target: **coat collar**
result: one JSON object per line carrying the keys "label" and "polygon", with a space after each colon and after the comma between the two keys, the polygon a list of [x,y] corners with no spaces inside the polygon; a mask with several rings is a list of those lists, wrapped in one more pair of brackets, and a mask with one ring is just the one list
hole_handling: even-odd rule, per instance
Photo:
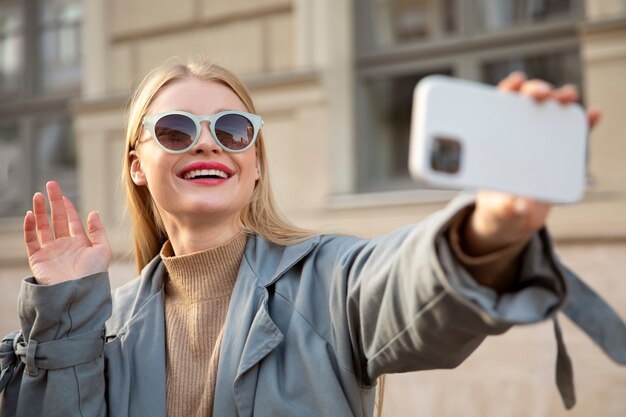
{"label": "coat collar", "polygon": [[262,237],[257,236],[249,238],[244,256],[246,261],[250,266],[257,278],[265,288],[273,284],[290,268],[313,250],[318,244],[321,238],[317,235],[294,245],[284,246],[274,244]]}
{"label": "coat collar", "polygon": [[[268,287],[277,281],[287,270],[313,250],[320,241],[320,236],[314,236],[302,242],[287,246],[276,245],[259,236],[250,236],[247,243],[244,258],[263,287]],[[127,321],[137,313],[148,301],[162,290],[166,273],[162,258],[158,254],[142,269],[139,280],[134,280],[116,290],[113,302],[113,315],[107,323],[107,334],[110,338],[117,334]]]}

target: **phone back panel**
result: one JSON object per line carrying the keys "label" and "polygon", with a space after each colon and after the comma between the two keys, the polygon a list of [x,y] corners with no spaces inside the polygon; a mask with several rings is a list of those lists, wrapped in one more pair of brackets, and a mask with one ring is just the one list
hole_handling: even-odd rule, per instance
{"label": "phone back panel", "polygon": [[539,104],[532,99],[509,92],[502,92],[490,86],[443,76],[429,76],[420,81],[414,95],[409,166],[411,174],[417,179],[424,180],[434,186],[444,188],[491,189],[555,203],[571,203],[582,198],[586,181],[587,117],[579,104],[561,105],[552,99]]}

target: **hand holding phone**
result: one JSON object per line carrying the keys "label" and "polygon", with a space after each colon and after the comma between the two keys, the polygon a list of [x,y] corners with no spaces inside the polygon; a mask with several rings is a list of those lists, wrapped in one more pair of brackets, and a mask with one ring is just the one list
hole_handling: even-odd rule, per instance
{"label": "hand holding phone", "polygon": [[489,189],[552,203],[572,203],[582,198],[586,181],[586,159],[588,126],[587,117],[580,105],[573,103],[562,105],[555,100],[540,102],[522,95],[498,90],[493,86],[437,75],[424,78],[415,88],[409,166],[412,177],[436,187],[449,188]]}

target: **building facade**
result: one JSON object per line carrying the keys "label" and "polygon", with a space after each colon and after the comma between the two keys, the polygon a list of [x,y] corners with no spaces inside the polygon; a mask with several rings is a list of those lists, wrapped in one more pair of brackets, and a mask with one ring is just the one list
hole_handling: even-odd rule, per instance
{"label": "building facade", "polygon": [[[415,83],[426,74],[441,73],[494,84],[515,69],[557,84],[574,83],[580,87],[585,105],[601,108],[604,118],[592,135],[589,148],[589,188],[582,203],[555,208],[548,223],[562,257],[626,317],[626,165],[626,118],[622,109],[626,99],[626,0],[209,0],[0,0],[0,322],[0,333],[17,327],[16,300],[20,279],[29,274],[20,225],[35,191],[42,191],[46,180],[56,178],[84,215],[99,209],[115,254],[110,276],[115,287],[134,278],[129,229],[119,178],[124,149],[124,112],[132,87],[152,68],[173,56],[207,55],[241,76],[249,87],[264,124],[273,184],[280,206],[295,223],[309,228],[373,236],[419,220],[443,206],[453,196],[451,192],[421,188],[409,179],[406,162],[412,94]],[[556,349],[549,323],[513,330],[503,336],[490,339],[458,370],[428,372],[389,377],[384,415],[565,416],[553,380]],[[565,337],[575,364],[579,403],[567,416],[626,415],[626,371],[611,363],[579,330],[565,323]]]}

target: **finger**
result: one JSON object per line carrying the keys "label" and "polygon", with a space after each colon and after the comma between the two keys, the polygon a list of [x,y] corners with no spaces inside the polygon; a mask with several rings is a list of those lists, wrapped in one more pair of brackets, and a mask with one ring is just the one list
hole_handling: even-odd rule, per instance
{"label": "finger", "polygon": [[526,215],[531,214],[535,211],[544,211],[550,208],[551,204],[524,197],[516,197],[514,203],[514,208],[515,212],[519,215]]}
{"label": "finger", "polygon": [[559,101],[562,104],[567,104],[578,101],[579,95],[578,89],[575,85],[567,84],[558,89],[554,90],[552,94],[552,97]]}
{"label": "finger", "polygon": [[87,221],[87,226],[91,237],[91,241],[94,246],[101,245],[108,245],[108,241],[104,227],[98,212],[94,211],[90,212]]}
{"label": "finger", "polygon": [[24,232],[24,240],[27,252],[29,258],[34,254],[40,250],[41,246],[40,246],[37,234],[35,222],[35,216],[32,211],[29,210],[25,215],[23,228]]}
{"label": "finger", "polygon": [[518,91],[526,80],[526,76],[522,71],[517,71],[512,73],[504,79],[498,84],[498,89],[505,91]]}
{"label": "finger", "polygon": [[599,110],[595,109],[589,109],[587,113],[588,117],[589,128],[590,130],[594,128],[598,123],[601,119],[601,113]]}
{"label": "finger", "polygon": [[58,183],[54,181],[49,181],[46,185],[48,196],[50,202],[52,223],[54,234],[56,238],[68,237],[70,235],[67,214],[63,200],[63,195],[60,187]]}
{"label": "finger", "polygon": [[551,208],[551,204],[527,198],[519,197],[515,199],[514,206],[514,210],[520,219],[524,219],[524,229],[531,232],[539,229],[545,225],[546,219]]}
{"label": "finger", "polygon": [[554,90],[552,86],[548,83],[542,80],[535,79],[524,82],[520,89],[520,94],[530,97],[539,102],[543,101],[549,98],[552,94]]}
{"label": "finger", "polygon": [[74,236],[83,238],[88,239],[88,238],[79,215],[73,204],[69,198],[63,196],[63,200],[67,214],[70,234]]}
{"label": "finger", "polygon": [[34,195],[33,200],[33,205],[35,220],[36,228],[40,241],[40,245],[45,245],[50,242],[54,240],[54,236],[50,227],[48,218],[45,197],[39,192]]}

